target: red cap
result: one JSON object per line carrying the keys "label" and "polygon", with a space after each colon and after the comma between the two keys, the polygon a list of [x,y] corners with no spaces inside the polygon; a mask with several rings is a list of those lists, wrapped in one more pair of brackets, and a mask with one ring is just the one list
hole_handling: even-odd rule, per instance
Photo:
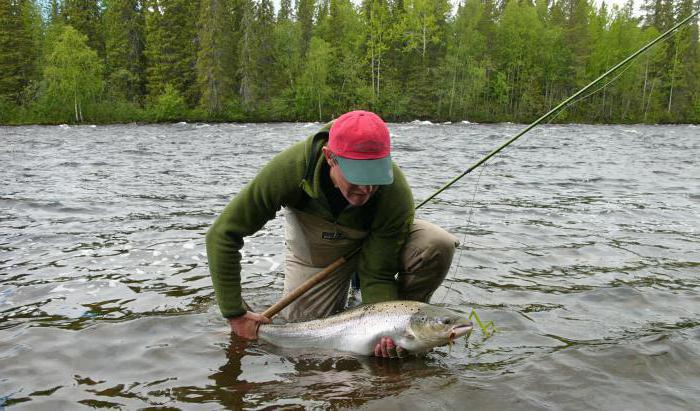
{"label": "red cap", "polygon": [[345,113],[336,119],[330,130],[328,147],[334,154],[348,159],[363,160],[379,159],[390,155],[390,134],[388,128],[382,119],[372,112],[358,110]]}
{"label": "red cap", "polygon": [[390,136],[388,128],[382,119],[372,112],[358,110],[342,114],[333,124],[330,130],[328,147],[335,156],[337,162],[341,169],[344,176],[349,182],[359,185],[388,185],[393,183],[392,161],[390,154]]}

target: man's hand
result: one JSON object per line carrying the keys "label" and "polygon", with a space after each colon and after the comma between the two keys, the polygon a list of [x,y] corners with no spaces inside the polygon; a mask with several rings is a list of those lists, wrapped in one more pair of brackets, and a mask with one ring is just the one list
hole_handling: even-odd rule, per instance
{"label": "man's hand", "polygon": [[248,311],[244,315],[237,317],[228,319],[229,324],[233,333],[242,338],[250,340],[257,339],[257,331],[259,324],[263,324],[270,323],[270,320],[266,317],[260,314]]}
{"label": "man's hand", "polygon": [[378,357],[391,358],[404,358],[408,356],[408,351],[396,345],[391,337],[382,337],[379,343],[375,347],[374,351],[374,355]]}

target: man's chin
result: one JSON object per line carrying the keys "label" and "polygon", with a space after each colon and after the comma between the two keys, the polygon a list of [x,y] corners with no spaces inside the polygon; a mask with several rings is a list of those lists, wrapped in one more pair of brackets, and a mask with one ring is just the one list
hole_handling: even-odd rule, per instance
{"label": "man's chin", "polygon": [[346,198],[346,199],[350,205],[354,207],[358,207],[363,205],[366,204],[370,197],[371,196],[350,196],[350,198]]}

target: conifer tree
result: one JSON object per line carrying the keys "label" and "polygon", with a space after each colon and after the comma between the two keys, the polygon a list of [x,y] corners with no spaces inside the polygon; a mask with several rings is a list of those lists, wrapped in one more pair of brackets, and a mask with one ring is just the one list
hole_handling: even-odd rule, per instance
{"label": "conifer tree", "polygon": [[63,0],[61,7],[61,15],[65,24],[69,25],[88,37],[88,41],[87,45],[92,49],[97,51],[100,56],[104,55],[104,41],[101,28],[102,27],[100,1],[98,0]]}
{"label": "conifer tree", "polygon": [[295,84],[298,78],[301,64],[300,49],[301,42],[300,27],[295,21],[291,20],[291,15],[281,11],[285,9],[284,0],[274,28],[274,49],[273,54],[275,58],[273,76],[269,81],[274,89],[278,90],[271,105],[278,119],[289,120],[295,119],[294,114],[294,102]]}
{"label": "conifer tree", "polygon": [[146,67],[147,89],[151,99],[156,98],[164,92],[167,84],[172,85],[176,91],[184,97],[191,107],[199,101],[199,91],[197,85],[196,65],[198,44],[197,39],[197,26],[199,7],[199,0],[146,0],[145,5],[146,48],[144,52],[146,59]]}
{"label": "conifer tree", "polygon": [[[694,104],[700,94],[700,56],[698,48],[698,20],[696,16],[690,23],[680,29],[673,39],[669,48],[671,59],[668,63],[669,88],[666,109],[668,120],[680,122],[680,118],[688,118],[693,116]],[[682,0],[678,3],[676,13],[678,22],[690,15],[700,7],[700,3],[694,4],[692,0]]]}
{"label": "conifer tree", "polygon": [[363,92],[365,89],[362,77],[363,66],[360,53],[361,45],[363,38],[363,27],[359,16],[350,0],[330,0],[328,15],[320,24],[326,27],[318,30],[319,36],[327,42],[331,50],[331,56],[328,62],[329,70],[329,83],[333,90],[334,98],[329,108],[334,118],[350,107],[357,106],[361,101]]}
{"label": "conifer tree", "polygon": [[201,0],[201,6],[199,20],[199,47],[197,63],[197,77],[201,95],[200,103],[210,115],[219,115],[224,109],[226,103],[232,95],[233,75],[234,71],[233,46],[231,42],[233,35],[233,21],[230,8],[227,0]]}
{"label": "conifer tree", "polygon": [[257,84],[256,47],[255,6],[252,0],[242,0],[241,5],[242,7],[239,31],[238,54],[238,64],[239,94],[241,102],[250,112],[254,111],[257,93]]}
{"label": "conifer tree", "polygon": [[117,97],[132,101],[138,101],[144,95],[144,57],[143,52],[145,40],[144,36],[145,24],[142,7],[139,0],[105,0],[105,10],[103,19],[105,43],[106,76],[110,92]]}
{"label": "conifer tree", "polygon": [[308,50],[313,32],[313,17],[315,5],[315,0],[297,0],[297,10],[296,14],[298,23],[300,26],[300,51],[302,58],[305,57]]}
{"label": "conifer tree", "polygon": [[277,17],[277,21],[280,22],[291,20],[293,17],[293,13],[292,4],[291,0],[280,0],[280,8]]}
{"label": "conifer tree", "polygon": [[33,0],[13,0],[0,2],[0,99],[5,99],[16,104],[20,103],[21,94],[31,81],[36,80],[41,25],[37,7]]}
{"label": "conifer tree", "polygon": [[258,99],[257,103],[259,107],[267,107],[269,101],[276,90],[272,86],[270,80],[274,78],[275,74],[274,37],[274,31],[275,19],[273,7],[271,0],[259,0],[255,7],[255,55],[255,64],[257,68],[257,79]]}

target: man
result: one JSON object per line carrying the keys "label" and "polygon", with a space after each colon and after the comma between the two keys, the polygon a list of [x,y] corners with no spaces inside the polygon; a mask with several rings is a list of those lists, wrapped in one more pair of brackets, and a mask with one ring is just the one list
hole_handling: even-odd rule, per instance
{"label": "man", "polygon": [[[343,310],[346,306],[350,280],[354,272],[358,272],[363,304],[402,299],[427,301],[448,272],[457,241],[455,237],[435,225],[419,220],[414,221],[414,206],[412,194],[402,172],[391,160],[389,130],[380,117],[368,111],[352,111],[341,116],[314,135],[276,155],[232,200],[207,233],[207,250],[210,270],[219,307],[236,335],[249,339],[255,339],[258,325],[270,321],[260,314],[246,311],[241,297],[240,264],[243,238],[256,232],[284,206],[286,219],[285,293],[290,292],[308,278],[337,259],[360,247],[360,252],[323,282],[315,286],[283,311],[282,315],[289,321],[300,321],[328,316]],[[396,348],[391,338],[384,338],[376,345],[375,354],[379,356],[395,356]]]}

